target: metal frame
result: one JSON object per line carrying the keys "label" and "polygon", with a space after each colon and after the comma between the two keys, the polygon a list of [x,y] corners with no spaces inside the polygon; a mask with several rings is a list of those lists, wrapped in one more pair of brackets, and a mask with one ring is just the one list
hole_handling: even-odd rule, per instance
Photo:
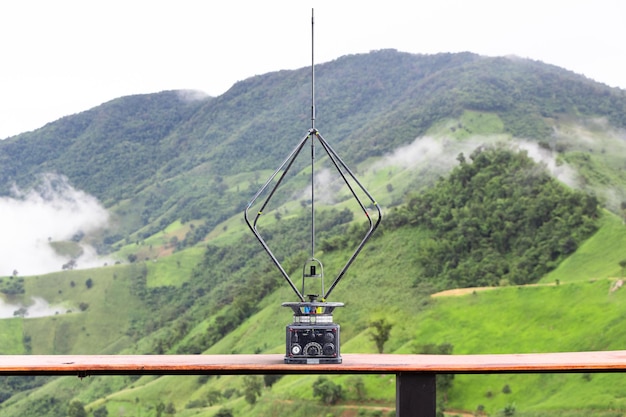
{"label": "metal frame", "polygon": [[[305,296],[298,289],[295,284],[271,250],[257,228],[259,220],[267,206],[305,145],[310,140],[313,149],[315,140],[319,142],[366,217],[368,224],[368,228],[363,238],[327,290],[322,296],[323,300],[327,299],[332,291],[345,274],[368,240],[381,222],[382,216],[380,207],[368,191],[358,180],[354,174],[334,150],[316,129],[310,129],[306,136],[302,138],[300,142],[254,196],[245,209],[244,216],[246,223],[281,274],[301,301],[305,302]],[[377,211],[376,221],[373,221],[365,205],[356,192],[359,188]],[[254,217],[250,212],[252,207],[266,191],[268,193]],[[314,222],[313,220],[311,233],[312,237],[312,253],[315,249],[314,240]],[[315,259],[313,252],[310,259]],[[276,178],[276,183],[271,187]]]}
{"label": "metal frame", "polygon": [[[311,24],[311,127],[306,135],[301,140],[278,168],[255,195],[245,209],[244,216],[246,223],[269,256],[274,264],[288,283],[301,302],[305,302],[305,295],[301,293],[262,237],[257,228],[259,219],[300,153],[310,138],[311,150],[311,231],[310,235],[311,245],[310,261],[321,262],[315,258],[315,172],[314,168],[315,156],[315,142],[319,143],[364,213],[369,224],[369,228],[354,252],[340,271],[326,292],[322,289],[321,300],[325,301],[346,272],[380,223],[382,216],[380,208],[374,199],[367,190],[358,180],[354,174],[315,127],[316,112],[315,105],[315,71],[314,48],[314,18],[312,9]],[[367,209],[355,190],[360,189],[377,211],[377,221],[373,222]],[[265,192],[269,193],[252,219],[250,213],[250,209]],[[270,187],[276,179],[274,186]]]}

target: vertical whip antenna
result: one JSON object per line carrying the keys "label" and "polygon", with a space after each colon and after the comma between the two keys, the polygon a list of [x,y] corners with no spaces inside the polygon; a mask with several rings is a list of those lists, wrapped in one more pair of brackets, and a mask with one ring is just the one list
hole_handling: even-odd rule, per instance
{"label": "vertical whip antenna", "polygon": [[315,126],[315,73],[314,69],[315,65],[314,58],[314,9],[312,9],[311,24],[311,129],[310,133],[311,145],[311,232],[310,230],[311,238],[311,258],[315,258],[315,190],[314,166],[315,154],[315,142],[314,138]]}
{"label": "vertical whip antenna", "polygon": [[314,130],[315,128],[315,79],[314,62],[315,64],[314,57],[314,9],[312,9],[311,26],[311,129]]}

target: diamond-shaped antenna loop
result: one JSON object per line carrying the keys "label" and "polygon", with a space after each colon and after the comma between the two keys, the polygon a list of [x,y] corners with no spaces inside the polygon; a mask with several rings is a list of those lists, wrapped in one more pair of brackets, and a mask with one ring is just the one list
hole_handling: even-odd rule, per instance
{"label": "diamond-shaped antenna loop", "polygon": [[[313,39],[314,20],[312,14],[311,23],[312,56],[311,75],[311,128],[278,168],[255,195],[245,209],[245,221],[272,261],[298,297],[301,302],[305,302],[304,289],[304,277],[321,277],[322,301],[324,302],[345,274],[380,223],[382,218],[381,210],[377,203],[344,162],[323,137],[315,127],[315,73]],[[305,266],[310,268],[310,273],[303,272],[303,279],[302,292],[298,290],[294,283],[260,233],[257,226],[260,218],[267,208],[269,203],[293,166],[295,161],[309,139],[311,140],[311,239],[310,243],[311,255]],[[360,209],[365,215],[367,219],[367,230],[353,253],[339,272],[326,292],[324,288],[323,268],[321,262],[315,258],[315,152],[315,145],[316,139],[321,146],[348,189],[351,195],[357,202]],[[376,219],[373,220],[363,200],[367,199],[376,212]],[[256,214],[251,215],[252,207],[258,200],[260,204]],[[319,295],[315,294],[307,294],[312,303]]]}
{"label": "diamond-shaped antenna loop", "polygon": [[[365,244],[379,225],[382,219],[382,215],[380,207],[372,196],[364,186],[359,181],[350,169],[318,131],[316,130],[314,134],[324,149],[352,195],[357,202],[361,210],[365,214],[368,225],[367,231],[353,253],[338,274],[322,298],[327,299],[329,295],[338,283],[343,277],[362,249]],[[376,218],[374,222],[367,208],[355,189],[355,186],[362,191],[376,210]],[[355,183],[351,184],[349,177]]]}
{"label": "diamond-shaped antenna loop", "polygon": [[[367,227],[363,237],[350,257],[335,278],[326,292],[322,296],[322,300],[326,300],[332,291],[343,277],[375,230],[381,222],[382,217],[380,208],[372,196],[358,180],[354,174],[329,144],[315,128],[311,128],[307,134],[298,144],[250,201],[245,211],[245,220],[251,230],[281,274],[301,301],[305,302],[304,285],[301,293],[298,289],[291,278],[272,251],[258,229],[259,220],[280,186],[307,142],[310,138],[312,150],[311,155],[313,165],[314,155],[314,141],[318,142],[324,150],[328,158],[359,207],[366,217]],[[315,257],[315,229],[314,182],[312,165],[311,194],[312,192],[311,209],[311,260],[318,261]],[[374,220],[362,199],[364,195],[376,212]],[[251,214],[251,208],[259,200],[260,207],[255,214]],[[261,200],[262,195],[266,195],[265,199]]]}
{"label": "diamond-shaped antenna loop", "polygon": [[[288,173],[297,157],[310,137],[308,133],[298,144],[273,174],[269,178],[254,196],[247,206],[244,213],[244,217],[247,224],[253,233],[282,275],[286,280],[301,301],[305,301],[304,297],[295,285],[262,236],[258,230],[258,222],[260,218],[270,201]],[[250,209],[268,189],[269,193],[262,202],[260,207],[251,221]],[[277,177],[277,180],[271,189],[270,187],[274,182]]]}

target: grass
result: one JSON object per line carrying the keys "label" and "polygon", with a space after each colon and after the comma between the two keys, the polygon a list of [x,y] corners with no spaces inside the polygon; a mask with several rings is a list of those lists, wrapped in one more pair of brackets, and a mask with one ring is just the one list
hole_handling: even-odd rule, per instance
{"label": "grass", "polygon": [[[414,229],[405,229],[394,234],[380,236],[355,264],[353,269],[333,296],[333,301],[346,301],[346,308],[336,310],[335,318],[342,326],[342,353],[375,352],[375,347],[368,335],[368,322],[374,318],[384,317],[394,323],[391,338],[385,346],[387,352],[414,353],[418,345],[429,343],[452,343],[455,354],[504,353],[621,349],[626,343],[626,331],[621,324],[626,311],[626,292],[608,293],[612,281],[608,279],[590,279],[561,280],[561,285],[526,287],[506,287],[487,292],[420,301],[419,294],[412,292],[411,283],[406,281],[406,271],[415,267],[404,262],[403,250],[412,251],[422,238]],[[574,417],[584,409],[626,409],[620,390],[620,375],[604,374],[584,375],[542,374],[538,375],[457,375],[449,395],[451,409],[474,411],[480,406],[493,415],[513,402],[519,414],[560,409]],[[214,407],[183,409],[190,399],[201,397],[208,387],[222,391],[242,387],[241,377],[212,378],[207,386],[196,386],[181,377],[163,377],[157,382],[127,388],[108,401],[110,413],[135,399],[159,398],[175,402],[179,415],[211,416],[223,405],[245,415],[257,416],[276,411],[275,404],[281,404],[279,415],[306,416],[304,409],[338,413],[347,412],[344,405],[323,409],[312,396],[311,386],[318,376],[286,376],[263,394],[254,408],[240,398],[224,399]],[[283,353],[284,326],[290,321],[290,312],[280,306],[280,301],[292,299],[288,288],[283,288],[262,302],[261,310],[205,353]],[[393,376],[363,375],[368,399],[361,407],[393,406],[395,384]],[[608,214],[604,219],[596,242],[593,238],[584,245],[616,245],[620,240],[607,240],[614,229],[616,219]],[[605,263],[587,261],[587,273],[596,276]],[[322,258],[329,269],[341,263],[337,253]],[[574,265],[585,263],[586,251],[582,250],[568,259]],[[347,376],[332,379],[348,390],[351,383]],[[390,256],[394,247],[404,249]],[[505,385],[511,390],[503,393]],[[402,281],[392,277],[405,277]]]}
{"label": "grass", "polygon": [[83,248],[77,243],[73,241],[53,241],[48,243],[54,250],[57,254],[63,257],[75,259],[79,257],[83,254]]}
{"label": "grass", "polygon": [[129,255],[135,255],[137,259],[141,261],[160,258],[168,256],[174,252],[177,242],[183,240],[186,234],[191,228],[194,222],[183,224],[178,219],[159,232],[145,239],[124,245],[116,253],[116,258],[121,259],[127,259]]}
{"label": "grass", "polygon": [[620,217],[605,211],[601,219],[599,231],[581,245],[575,254],[566,259],[553,271],[540,280],[541,283],[554,283],[557,279],[561,282],[568,282],[598,278],[615,278],[624,275],[618,263],[626,258],[626,227]]}
{"label": "grass", "polygon": [[[626,230],[620,218],[607,212],[602,217],[600,230],[540,282],[551,285],[532,287],[508,287],[456,297],[429,298],[413,285],[421,270],[412,255],[426,236],[421,230],[406,228],[389,233],[383,230],[365,248],[328,301],[341,301],[347,305],[336,310],[335,319],[341,325],[342,353],[373,353],[377,350],[369,335],[369,322],[382,317],[393,324],[390,340],[385,344],[385,352],[414,353],[418,345],[452,343],[455,354],[504,353],[622,349],[626,344],[626,330],[622,324],[626,309],[626,290],[608,292],[613,280],[621,275],[620,261],[626,258]],[[141,351],[150,340],[132,341],[122,330],[146,313],[129,290],[132,279],[146,270],[149,287],[181,285],[203,253],[201,246],[170,254],[172,239],[183,237],[190,226],[176,222],[154,236],[123,248],[122,257],[136,253],[141,262],[25,278],[26,294],[41,296],[51,303],[63,303],[75,313],[38,319],[0,319],[2,354],[24,353],[23,336],[31,337],[32,353],[116,353]],[[269,389],[265,389],[254,407],[236,395],[211,407],[186,408],[190,401],[203,398],[210,388],[223,392],[243,389],[241,376],[213,377],[200,384],[197,376],[129,377],[60,378],[34,392],[3,403],[3,416],[24,415],[24,407],[47,394],[65,402],[78,397],[92,410],[104,404],[111,415],[155,416],[157,402],[174,403],[178,416],[212,417],[222,406],[232,408],[236,415],[258,416],[267,415],[356,415],[357,408],[351,408],[351,376],[332,378],[349,392],[346,402],[330,409],[313,398],[311,386],[318,376],[286,376]],[[611,410],[626,410],[626,401],[621,390],[621,375],[611,374],[579,375],[545,374],[537,375],[457,375],[449,395],[449,408],[472,412],[481,406],[492,415],[515,402],[517,415],[557,415],[576,417],[592,413],[599,416]],[[259,303],[258,312],[204,353],[283,353],[285,328],[292,318],[289,310],[280,306],[281,301],[293,301],[294,296],[286,285]],[[359,178],[378,199],[388,205],[419,185],[414,179],[425,172],[394,167],[369,171],[363,165]],[[455,126],[454,137],[469,142],[476,134],[503,137],[500,119],[487,113],[465,112],[460,120],[443,123],[430,133],[441,141]],[[368,400],[358,407],[393,407],[396,380],[391,375],[363,375]],[[207,240],[220,245],[233,245],[247,232],[240,214],[217,226]],[[320,254],[329,283],[350,253]],[[257,189],[247,174],[224,179],[230,189]],[[189,334],[203,333],[215,317],[205,317]],[[291,214],[301,210],[298,200],[284,206]],[[83,302],[89,306],[84,312],[74,311]],[[86,284],[88,278],[94,283],[90,289]]]}
{"label": "grass", "polygon": [[[434,306],[416,319],[419,323],[414,339],[420,343],[452,343],[455,354],[510,353],[610,350],[622,349],[626,342],[626,331],[621,324],[621,319],[626,313],[626,292],[607,293],[611,281],[600,280],[592,282],[581,282],[545,287],[505,288],[458,297],[438,298]],[[558,376],[495,375],[491,376],[457,376],[450,394],[450,408],[472,410],[480,403],[491,413],[513,402],[538,409],[555,408],[571,409],[606,406],[607,390],[613,393],[612,387],[600,385],[600,381],[616,382],[611,376],[594,375],[594,384],[589,384],[579,375]],[[614,397],[612,403],[621,410],[626,406],[626,402]],[[505,384],[511,385],[513,393],[504,395],[501,391]]]}
{"label": "grass", "polygon": [[182,251],[173,253],[172,255],[146,262],[148,273],[148,287],[169,286],[180,286],[187,280],[195,266],[201,261],[204,251],[203,247],[192,247]]}
{"label": "grass", "polygon": [[23,320],[11,319],[13,320],[0,320],[0,339],[2,342],[0,345],[0,354],[4,355],[19,354],[26,354],[22,336],[23,332]]}
{"label": "grass", "polygon": [[504,133],[504,124],[497,114],[491,113],[487,113],[465,110],[458,121],[454,120],[445,122],[445,127],[447,130],[446,134],[459,140],[467,139],[479,135],[490,135]]}
{"label": "grass", "polygon": [[[526,353],[560,351],[614,350],[621,347],[621,339],[626,338],[626,331],[621,330],[615,321],[626,309],[622,304],[626,299],[626,292],[609,294],[610,281],[604,280],[540,287],[511,287],[457,297],[439,297],[434,306],[421,316],[416,338],[427,343],[452,343],[455,347],[454,352],[460,354],[485,353]],[[577,308],[568,308],[571,304]],[[459,327],[465,331],[459,332]]]}
{"label": "grass", "polygon": [[[59,272],[45,276],[29,277],[25,280],[26,294],[42,297],[51,304],[64,303],[72,313],[40,318],[24,319],[23,330],[24,334],[30,336],[32,341],[32,354],[87,354],[106,353],[110,348],[120,349],[120,341],[123,345],[129,343],[124,332],[130,320],[148,312],[141,311],[141,304],[130,294],[129,287],[131,279],[140,272],[141,265],[118,265],[102,268]],[[92,283],[91,287],[86,286],[89,279]],[[81,302],[85,310],[81,311]]]}

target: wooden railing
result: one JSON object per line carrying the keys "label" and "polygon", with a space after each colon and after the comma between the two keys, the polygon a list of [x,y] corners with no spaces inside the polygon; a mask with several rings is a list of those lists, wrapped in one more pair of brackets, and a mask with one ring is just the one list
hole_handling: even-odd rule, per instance
{"label": "wooden railing", "polygon": [[525,354],[473,355],[404,355],[382,354],[342,354],[343,364],[323,364],[309,365],[285,364],[282,355],[12,355],[0,356],[0,375],[75,375],[81,378],[92,375],[202,375],[293,374],[396,374],[396,416],[401,417],[435,417],[435,375],[440,374],[546,373],[561,373],[626,372],[626,351],[604,351],[600,352],[580,352]]}

